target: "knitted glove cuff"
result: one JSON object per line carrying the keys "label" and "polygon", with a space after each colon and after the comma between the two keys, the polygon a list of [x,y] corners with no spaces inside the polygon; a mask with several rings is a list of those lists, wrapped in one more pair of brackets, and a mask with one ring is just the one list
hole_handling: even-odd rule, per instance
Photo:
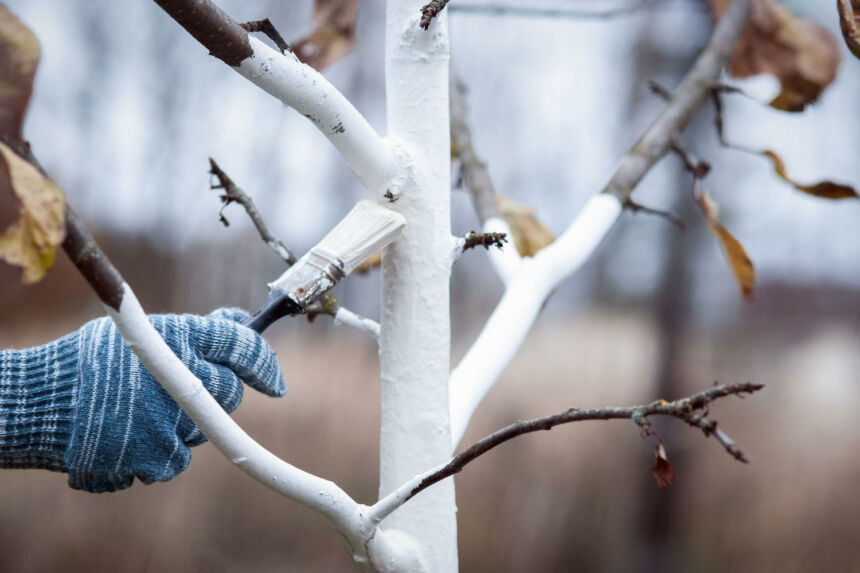
{"label": "knitted glove cuff", "polygon": [[72,433],[78,374],[78,332],[42,346],[25,350],[8,350],[0,352],[0,468],[40,468],[58,471],[67,471],[63,456]]}

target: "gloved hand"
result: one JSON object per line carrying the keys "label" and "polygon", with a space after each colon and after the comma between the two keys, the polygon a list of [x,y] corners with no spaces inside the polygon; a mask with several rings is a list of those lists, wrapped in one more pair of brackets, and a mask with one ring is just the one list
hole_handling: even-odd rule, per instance
{"label": "gloved hand", "polygon": [[[92,320],[75,332],[46,345],[30,349],[0,351],[0,468],[40,468],[69,472],[69,486],[93,492],[113,491],[129,487],[136,476],[145,483],[169,480],[185,469],[190,461],[190,447],[207,441],[202,433],[132,353],[109,317]],[[241,401],[243,390],[241,380],[266,395],[283,396],[286,390],[274,351],[257,333],[239,323],[249,315],[239,309],[220,309],[207,316],[185,315],[151,315],[150,321],[176,355],[189,367],[226,411],[231,413]]]}

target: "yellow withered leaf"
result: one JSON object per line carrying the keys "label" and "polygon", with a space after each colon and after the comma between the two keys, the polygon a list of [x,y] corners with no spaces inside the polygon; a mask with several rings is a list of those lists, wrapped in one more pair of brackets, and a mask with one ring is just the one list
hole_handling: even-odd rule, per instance
{"label": "yellow withered leaf", "polygon": [[709,228],[714,235],[719,238],[729,259],[730,265],[741,290],[742,296],[747,300],[752,300],[755,282],[755,273],[754,266],[740,242],[718,222],[718,207],[705,190],[695,197],[697,203],[707,220]]}
{"label": "yellow withered leaf", "polygon": [[521,256],[533,256],[540,250],[553,242],[555,238],[554,233],[536,217],[534,208],[518,204],[504,196],[497,193],[495,197],[497,207],[500,215],[510,227],[518,251]]}
{"label": "yellow withered leaf", "polygon": [[32,165],[20,157],[6,145],[0,141],[0,177],[8,178],[9,185],[15,197],[19,213],[19,220],[11,225],[0,238],[0,258],[11,264],[22,268],[24,282],[31,283],[41,279],[54,262],[56,250],[64,238],[64,221],[65,201],[62,193],[55,183],[43,175]]}
{"label": "yellow withered leaf", "polygon": [[812,195],[833,200],[852,198],[858,198],[857,192],[850,186],[829,181],[825,181],[811,185],[803,185],[790,178],[787,173],[785,164],[781,157],[771,150],[766,150],[761,152],[761,154],[771,160],[775,171],[779,177],[799,190]]}
{"label": "yellow withered leaf", "polygon": [[32,90],[33,81],[40,57],[40,46],[35,36],[7,7],[0,3],[0,133],[6,140],[16,143],[22,142],[22,127]]}

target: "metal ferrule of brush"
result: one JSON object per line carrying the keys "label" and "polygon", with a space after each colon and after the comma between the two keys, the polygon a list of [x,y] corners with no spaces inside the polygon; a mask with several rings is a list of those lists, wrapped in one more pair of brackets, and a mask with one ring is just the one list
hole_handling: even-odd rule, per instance
{"label": "metal ferrule of brush", "polygon": [[272,290],[276,288],[284,292],[300,306],[305,310],[322,295],[329,290],[346,275],[344,262],[339,258],[319,248],[313,248],[295,264],[280,278],[269,285]]}
{"label": "metal ferrule of brush", "polygon": [[268,299],[260,309],[243,324],[261,333],[280,317],[305,313],[309,306],[345,276],[345,266],[342,260],[319,248],[314,248],[297,262],[277,280],[269,284],[270,291]]}

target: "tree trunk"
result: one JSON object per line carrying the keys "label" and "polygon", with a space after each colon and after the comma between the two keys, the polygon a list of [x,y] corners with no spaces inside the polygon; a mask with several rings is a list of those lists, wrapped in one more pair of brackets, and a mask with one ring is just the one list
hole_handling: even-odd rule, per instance
{"label": "tree trunk", "polygon": [[[387,113],[389,138],[397,149],[398,163],[393,187],[378,191],[394,200],[389,206],[403,214],[408,222],[401,239],[384,252],[380,346],[382,412],[380,454],[380,498],[415,475],[449,458],[451,445],[448,388],[450,363],[449,282],[453,244],[450,232],[450,143],[448,109],[448,50],[447,19],[444,13],[435,19],[427,32],[418,26],[422,1],[389,0],[387,7],[386,38]],[[382,529],[404,532],[418,544],[423,570],[444,572],[457,571],[456,511],[453,480],[449,479],[419,496],[387,518]]]}

